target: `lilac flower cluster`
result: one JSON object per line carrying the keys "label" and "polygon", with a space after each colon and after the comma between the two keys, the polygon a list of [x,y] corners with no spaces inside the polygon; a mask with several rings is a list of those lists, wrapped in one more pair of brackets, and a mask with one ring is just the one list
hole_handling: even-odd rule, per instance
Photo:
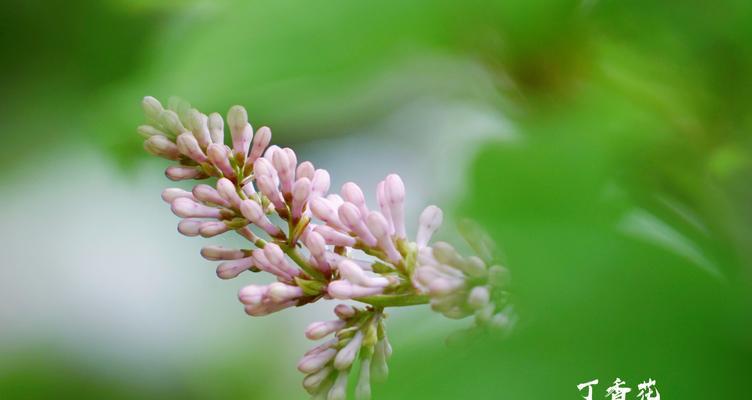
{"label": "lilac flower cluster", "polygon": [[269,285],[247,285],[237,294],[248,315],[261,316],[325,299],[352,300],[365,304],[364,309],[342,304],[335,306],[336,320],[312,323],[304,333],[310,340],[319,340],[334,333],[334,338],[312,349],[300,361],[298,369],[306,375],[302,385],[315,399],[345,399],[347,383],[356,362],[360,364],[356,399],[371,398],[371,380],[384,380],[388,372],[387,362],[391,354],[384,323],[386,307],[430,303],[433,309],[451,318],[462,318],[473,314],[479,327],[508,328],[514,320],[505,289],[508,283],[507,269],[493,264],[493,258],[487,250],[484,257],[463,257],[447,243],[430,244],[431,238],[442,222],[444,213],[436,206],[428,206],[420,215],[415,241],[408,239],[405,218],[405,185],[398,175],[392,173],[377,185],[377,209],[369,209],[362,189],[353,182],[344,183],[339,193],[330,193],[330,174],[307,161],[299,162],[294,150],[271,145],[271,130],[264,126],[253,132],[245,108],[233,106],[227,116],[231,147],[225,144],[225,122],[218,113],[206,115],[182,102],[171,102],[166,109],[153,97],[145,97],[142,104],[148,121],[137,130],[145,137],[144,147],[148,152],[175,162],[164,171],[171,181],[216,178],[216,185],[198,184],[190,191],[177,188],[166,189],[161,196],[181,220],[177,230],[184,235],[210,237],[233,231],[247,239],[253,247],[241,250],[207,245],[200,252],[207,260],[218,261],[217,274],[222,279],[234,278],[245,272],[267,272],[277,279]]}

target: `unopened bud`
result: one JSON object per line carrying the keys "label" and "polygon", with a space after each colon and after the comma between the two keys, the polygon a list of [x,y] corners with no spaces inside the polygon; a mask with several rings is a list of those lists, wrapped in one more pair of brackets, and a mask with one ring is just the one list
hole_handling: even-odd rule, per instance
{"label": "unopened bud", "polygon": [[211,138],[212,143],[222,145],[224,146],[224,121],[219,113],[213,113],[209,115],[207,123]]}
{"label": "unopened bud", "polygon": [[310,161],[304,161],[297,166],[296,173],[296,178],[300,179],[305,177],[312,181],[315,172],[315,168]]}
{"label": "unopened bud", "polygon": [[397,238],[406,238],[404,215],[405,188],[402,179],[396,174],[391,174],[386,177],[384,189],[387,200],[389,204],[391,218],[394,225],[395,234]]}
{"label": "unopened bud", "polygon": [[151,120],[158,121],[161,114],[164,109],[161,103],[155,98],[151,96],[145,96],[142,101],[142,108],[146,116]]}
{"label": "unopened bud", "polygon": [[271,131],[268,127],[264,126],[259,128],[255,135],[253,140],[253,144],[248,158],[250,162],[254,162],[263,154],[270,142],[271,138]]}
{"label": "unopened bud", "polygon": [[430,205],[424,209],[420,216],[418,231],[416,237],[416,241],[420,249],[421,248],[427,245],[435,231],[440,227],[443,221],[443,212],[438,206]]}
{"label": "unopened bud", "polygon": [[217,182],[217,190],[221,196],[223,198],[229,202],[232,206],[236,208],[240,208],[240,204],[242,200],[238,194],[236,189],[235,184],[226,178],[220,178]]}
{"label": "unopened bud", "polygon": [[223,176],[231,178],[235,176],[234,170],[229,160],[229,150],[224,144],[214,143],[207,148],[208,157],[212,164],[220,170]]}
{"label": "unopened bud", "polygon": [[172,203],[171,208],[174,214],[182,218],[220,218],[220,212],[218,209],[206,206],[187,198],[177,198]]}
{"label": "unopened bud", "polygon": [[229,207],[230,203],[220,195],[216,189],[208,185],[204,184],[199,184],[193,188],[192,195],[197,199],[202,202],[215,204],[220,206]]}
{"label": "unopened bud", "polygon": [[326,170],[322,169],[317,169],[314,173],[312,180],[312,197],[319,197],[324,195],[329,190],[330,186],[330,178],[329,174]]}
{"label": "unopened bud", "polygon": [[190,127],[193,134],[197,140],[201,148],[205,148],[212,143],[212,140],[208,125],[208,117],[195,109],[191,109],[188,113],[188,118],[190,122]]}
{"label": "unopened bud", "polygon": [[195,200],[193,193],[179,188],[167,188],[162,192],[161,197],[166,203],[171,204],[174,200],[178,198],[183,197]]}
{"label": "unopened bud", "polygon": [[201,249],[201,256],[208,260],[212,261],[227,260],[233,260],[237,259],[244,258],[245,254],[242,250],[233,249],[225,248],[221,246],[206,246]]}
{"label": "unopened bud", "polygon": [[336,356],[337,350],[330,348],[323,351],[303,357],[297,366],[299,371],[305,373],[309,374],[314,373],[320,370],[332,359]]}
{"label": "unopened bud", "polygon": [[353,338],[345,347],[340,350],[336,356],[333,364],[336,369],[340,370],[344,370],[349,368],[352,364],[359,350],[362,343],[363,337],[363,333],[360,331],[358,331]]}
{"label": "unopened bud", "polygon": [[247,156],[251,143],[253,135],[253,130],[251,126],[248,122],[248,117],[247,112],[244,107],[235,105],[229,109],[227,116],[227,120],[231,133],[234,153],[245,158]]}
{"label": "unopened bud", "polygon": [[177,145],[164,136],[160,135],[155,135],[148,138],[144,143],[144,149],[151,154],[170,160],[177,160],[180,155]]}
{"label": "unopened bud", "polygon": [[199,234],[200,227],[203,221],[196,219],[192,219],[184,219],[180,221],[177,228],[178,232],[186,236],[193,237],[198,236]]}
{"label": "unopened bud", "polygon": [[179,135],[176,141],[178,149],[181,153],[199,163],[207,162],[207,156],[203,152],[198,142],[193,133],[189,132],[184,132]]}
{"label": "unopened bud", "polygon": [[311,340],[319,340],[338,330],[342,329],[346,324],[345,320],[337,319],[339,320],[325,321],[320,321],[312,323],[308,326],[305,332],[306,337]]}
{"label": "unopened bud", "polygon": [[207,221],[203,223],[202,222],[199,232],[202,237],[209,238],[226,232],[230,230],[230,229],[224,222],[220,221]]}
{"label": "unopened bud", "polygon": [[254,261],[252,257],[243,258],[224,262],[217,267],[216,273],[219,278],[224,279],[231,279],[237,277],[241,273],[247,270],[253,266],[253,261]]}
{"label": "unopened bud", "polygon": [[202,172],[198,169],[194,167],[176,165],[168,167],[165,171],[165,176],[169,179],[175,181],[193,179],[197,178],[202,176]]}

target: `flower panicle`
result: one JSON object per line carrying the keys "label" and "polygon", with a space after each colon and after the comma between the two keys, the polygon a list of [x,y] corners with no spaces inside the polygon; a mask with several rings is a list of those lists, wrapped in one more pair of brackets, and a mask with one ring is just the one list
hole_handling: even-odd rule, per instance
{"label": "flower panicle", "polygon": [[[302,385],[314,398],[345,399],[347,383],[352,377],[353,365],[360,364],[355,398],[368,400],[371,396],[371,382],[386,379],[391,348],[386,336],[384,307],[430,303],[432,309],[450,318],[475,317],[477,326],[508,328],[515,318],[508,304],[508,270],[491,262],[488,240],[470,239],[483,245],[483,257],[463,257],[451,246],[442,242],[431,244],[431,238],[443,222],[443,211],[435,205],[428,206],[419,217],[415,240],[409,239],[405,218],[406,185],[398,174],[388,174],[376,187],[376,208],[369,208],[363,190],[353,182],[346,182],[337,193],[331,193],[330,173],[308,161],[300,161],[294,150],[271,145],[272,131],[264,126],[254,132],[245,107],[231,106],[225,121],[219,113],[203,114],[183,101],[171,100],[166,108],[154,97],[145,97],[141,103],[148,122],[137,129],[145,139],[144,148],[150,153],[174,162],[164,173],[173,181],[215,179],[215,183],[198,183],[190,190],[169,187],[162,192],[162,198],[179,218],[178,231],[183,235],[209,238],[233,231],[249,241],[248,248],[235,249],[212,245],[203,247],[200,254],[207,260],[219,262],[215,272],[220,279],[233,279],[247,272],[271,274],[276,280],[268,285],[251,284],[242,288],[237,296],[250,316],[262,316],[322,300],[353,300],[365,304],[365,309],[342,304],[335,306],[336,320],[312,323],[304,334],[313,341],[335,336],[308,352],[299,363],[298,369],[306,375]],[[225,125],[230,131],[229,139],[225,138]]]}

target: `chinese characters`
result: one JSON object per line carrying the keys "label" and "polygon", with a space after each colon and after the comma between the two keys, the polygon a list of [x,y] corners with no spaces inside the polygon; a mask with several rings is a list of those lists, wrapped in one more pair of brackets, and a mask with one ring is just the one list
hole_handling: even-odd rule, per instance
{"label": "chinese characters", "polygon": [[[607,388],[605,397],[609,398],[611,400],[627,400],[629,394],[632,390],[622,379],[617,377],[613,383],[613,385]],[[637,387],[639,391],[637,395],[639,400],[661,400],[660,394],[656,386],[656,381],[652,379],[649,379],[641,383]],[[577,388],[581,393],[587,389],[587,394],[583,396],[583,400],[593,400],[593,387],[599,384],[599,380],[597,379],[583,383],[577,385]]]}

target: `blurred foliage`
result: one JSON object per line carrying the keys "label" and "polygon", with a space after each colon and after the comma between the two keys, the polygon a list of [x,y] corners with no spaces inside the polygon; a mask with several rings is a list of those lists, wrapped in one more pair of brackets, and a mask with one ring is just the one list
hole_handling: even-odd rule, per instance
{"label": "blurred foliage", "polygon": [[[27,152],[70,140],[95,142],[126,165],[142,154],[134,129],[141,117],[137,101],[144,95],[181,95],[206,111],[222,110],[237,102],[247,105],[254,120],[273,126],[282,143],[345,133],[376,120],[416,98],[430,96],[488,103],[513,122],[522,139],[513,143],[490,143],[482,149],[470,174],[471,190],[460,203],[460,211],[481,221],[502,245],[515,276],[515,301],[523,320],[514,336],[503,343],[491,337],[461,349],[446,349],[428,339],[423,346],[401,347],[397,325],[391,381],[375,388],[376,398],[402,399],[511,398],[578,398],[576,384],[600,378],[596,399],[617,376],[632,386],[652,377],[666,399],[742,398],[752,367],[750,279],[752,260],[752,38],[752,3],[743,0],[666,2],[640,1],[401,1],[312,3],[287,1],[150,2],[81,1],[62,4],[13,1],[2,15],[2,44],[15,59],[0,66],[3,141],[1,162],[10,166]],[[17,363],[14,372],[0,376],[0,395],[9,388],[48,385],[80,398],[190,398],[197,392],[170,385],[131,392],[115,380],[99,380],[102,371],[60,376],[43,356],[42,361]],[[198,397],[261,398],[264,388],[239,379],[220,391]],[[452,60],[471,61],[492,78],[494,94],[480,89],[478,70],[453,66]],[[4,398],[45,398],[49,391],[37,396],[0,396]],[[61,361],[65,369],[75,368],[75,362]]]}

